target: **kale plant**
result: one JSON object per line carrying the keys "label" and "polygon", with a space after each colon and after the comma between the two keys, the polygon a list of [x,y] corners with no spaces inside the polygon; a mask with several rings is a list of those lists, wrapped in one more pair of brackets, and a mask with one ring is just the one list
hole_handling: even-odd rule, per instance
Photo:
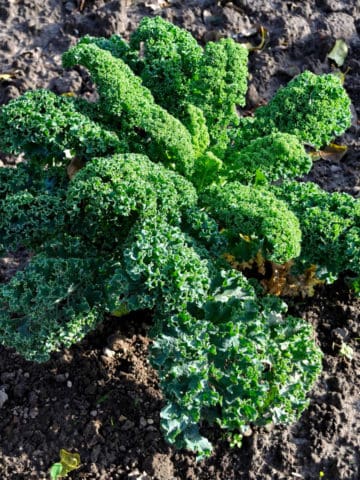
{"label": "kale plant", "polygon": [[[33,361],[46,361],[52,352],[79,341],[113,312],[125,322],[128,311],[151,310],[154,320],[151,362],[157,370],[166,405],[160,416],[165,437],[172,445],[196,451],[199,457],[210,454],[212,446],[200,431],[205,422],[218,425],[234,445],[239,445],[243,434],[255,425],[294,422],[307,405],[307,395],[321,370],[321,355],[310,324],[286,314],[286,306],[280,299],[265,292],[258,280],[271,266],[285,266],[295,276],[310,270],[321,280],[331,281],[347,269],[360,278],[360,202],[345,194],[325,192],[316,185],[297,180],[313,166],[307,149],[325,146],[350,125],[350,101],[338,77],[303,72],[278,91],[269,104],[258,109],[252,117],[239,117],[236,107],[245,105],[248,49],[229,38],[207,44],[203,49],[189,33],[159,18],[144,18],[128,42],[115,35],[107,39],[86,36],[62,56],[64,67],[86,67],[98,90],[98,100],[92,103],[80,98],[58,96],[46,90],[30,91],[0,108],[0,151],[10,154],[24,154],[24,160],[14,168],[0,168],[0,247],[3,254],[22,246],[29,251],[29,264],[0,287],[0,342]],[[241,270],[250,266],[258,279],[245,277]]]}

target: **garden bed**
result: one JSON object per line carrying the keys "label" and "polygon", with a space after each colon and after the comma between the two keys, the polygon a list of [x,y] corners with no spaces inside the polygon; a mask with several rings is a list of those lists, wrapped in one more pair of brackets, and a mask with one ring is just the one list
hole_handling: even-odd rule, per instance
{"label": "garden bed", "polygon": [[[0,390],[6,393],[0,411],[0,477],[8,479],[48,478],[48,468],[58,460],[60,448],[80,452],[81,468],[69,474],[69,478],[96,479],[187,479],[266,480],[295,478],[356,480],[359,476],[360,400],[359,329],[360,301],[353,298],[342,278],[332,285],[319,288],[312,299],[289,299],[290,313],[308,320],[315,328],[317,340],[324,354],[323,372],[310,396],[311,403],[298,422],[290,427],[254,428],[250,436],[245,437],[242,448],[231,449],[219,430],[211,429],[206,433],[215,446],[214,456],[197,463],[194,454],[173,450],[163,440],[159,424],[162,400],[155,373],[147,359],[151,318],[147,313],[109,319],[79,345],[53,355],[50,361],[40,365],[25,361],[10,349],[0,347]],[[92,99],[95,91],[84,68],[65,72],[61,67],[61,54],[83,34],[107,36],[117,32],[127,38],[144,15],[159,15],[189,30],[201,43],[227,36],[256,45],[260,43],[259,25],[269,31],[265,48],[251,53],[249,58],[250,84],[245,110],[249,111],[266,102],[280,86],[305,69],[320,73],[329,73],[334,68],[327,56],[337,38],[343,38],[351,49],[341,71],[347,71],[344,85],[353,103],[353,125],[337,143],[348,145],[348,151],[342,159],[330,158],[317,161],[308,178],[330,191],[344,191],[357,197],[360,190],[359,123],[356,116],[360,114],[360,53],[358,10],[353,2],[324,0],[315,2],[245,1],[224,2],[206,1],[163,2],[155,0],[144,2],[93,1],[61,2],[51,0],[31,2],[25,0],[17,2],[4,1],[0,8],[0,42],[1,74],[9,74],[0,81],[0,103],[4,104],[29,89],[45,87],[59,94],[73,92]],[[0,281],[5,282],[27,262],[27,252],[19,251],[0,261]],[[341,354],[340,347],[344,342],[353,349],[352,357]],[[3,164],[15,163],[18,159],[1,156]]]}

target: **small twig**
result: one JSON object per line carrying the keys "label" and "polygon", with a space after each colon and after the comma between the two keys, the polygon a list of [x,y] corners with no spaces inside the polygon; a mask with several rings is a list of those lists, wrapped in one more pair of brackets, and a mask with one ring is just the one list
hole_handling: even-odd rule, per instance
{"label": "small twig", "polygon": [[80,0],[79,9],[80,13],[81,12],[84,10],[85,6],[86,0]]}

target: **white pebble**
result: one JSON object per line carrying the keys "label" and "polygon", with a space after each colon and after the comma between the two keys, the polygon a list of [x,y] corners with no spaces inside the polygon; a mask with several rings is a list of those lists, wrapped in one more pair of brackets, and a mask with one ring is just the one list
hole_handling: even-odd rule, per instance
{"label": "white pebble", "polygon": [[106,356],[111,358],[114,357],[115,353],[116,352],[106,347],[103,350],[103,354]]}

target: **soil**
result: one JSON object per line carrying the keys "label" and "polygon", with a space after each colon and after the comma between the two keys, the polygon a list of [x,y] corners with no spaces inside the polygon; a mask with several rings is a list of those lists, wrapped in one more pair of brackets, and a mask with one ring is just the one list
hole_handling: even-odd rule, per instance
{"label": "soil", "polygon": [[[27,362],[12,350],[0,346],[0,479],[49,479],[48,468],[58,460],[60,448],[80,452],[81,467],[67,476],[74,479],[193,480],[277,480],[294,479],[355,480],[360,478],[360,375],[359,332],[360,300],[351,296],[343,278],[330,286],[321,287],[313,298],[290,303],[290,312],[307,319],[315,328],[317,339],[324,353],[323,373],[310,395],[310,405],[296,424],[264,430],[255,428],[252,435],[245,438],[242,448],[231,449],[220,431],[211,428],[209,434],[215,445],[215,453],[210,459],[196,463],[194,455],[185,451],[175,451],[164,442],[159,427],[159,414],[162,407],[162,399],[156,376],[147,359],[148,336],[151,318],[145,313],[119,319],[111,318],[79,344],[53,355],[50,361],[41,365]],[[94,89],[85,70],[64,71],[61,66],[61,54],[82,35],[108,36],[116,32],[127,38],[144,15],[159,15],[187,29],[202,43],[225,36],[231,36],[239,41],[259,44],[258,27],[267,28],[268,36],[265,48],[250,53],[250,83],[246,111],[267,102],[279,86],[286,84],[294,75],[306,69],[319,73],[327,73],[337,69],[327,57],[336,39],[343,37],[350,49],[342,71],[346,73],[345,86],[353,102],[353,125],[338,142],[349,147],[342,160],[333,158],[317,161],[308,177],[330,191],[340,190],[360,197],[359,117],[360,111],[360,6],[357,0],[273,1],[251,0],[222,1],[158,0],[139,1],[73,0],[0,0],[0,103],[4,104],[28,89],[48,88],[59,94],[69,92],[91,97]],[[26,260],[26,252],[20,251],[0,260],[0,281],[5,282]],[[352,358],[343,355],[339,347],[344,342],[354,350]],[[18,160],[2,155],[0,162],[10,164]],[[10,78],[4,79],[1,74],[10,74]]]}

